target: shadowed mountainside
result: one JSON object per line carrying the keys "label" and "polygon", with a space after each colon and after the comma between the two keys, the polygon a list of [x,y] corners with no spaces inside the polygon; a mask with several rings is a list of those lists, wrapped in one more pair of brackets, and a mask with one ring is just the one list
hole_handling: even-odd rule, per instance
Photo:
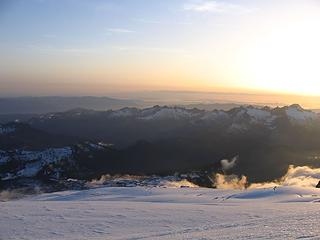
{"label": "shadowed mountainside", "polygon": [[[35,169],[40,172],[33,171],[31,175],[35,177],[50,165],[53,170],[44,172],[62,172],[59,176],[83,178],[97,177],[102,174],[108,173],[115,174],[173,174],[177,172],[203,171],[209,174],[215,171],[221,171],[220,161],[238,156],[239,160],[230,173],[247,175],[252,182],[273,180],[284,175],[290,164],[301,165],[319,166],[320,152],[320,119],[319,114],[306,110],[297,105],[278,108],[239,107],[228,111],[217,110],[209,111],[176,107],[166,107],[156,106],[144,109],[130,108],[125,108],[118,110],[100,111],[77,109],[71,111],[40,115],[24,124],[16,123],[1,125],[0,131],[1,149],[1,162],[5,165],[7,170],[3,176],[26,176],[27,168],[37,164]],[[67,160],[70,164],[60,164],[61,160]],[[23,134],[19,129],[26,129]],[[12,161],[15,168],[10,168]],[[45,159],[49,154],[50,160]],[[32,144],[38,148],[31,148]],[[60,157],[66,155],[66,159]],[[30,151],[20,153],[24,150]]]}

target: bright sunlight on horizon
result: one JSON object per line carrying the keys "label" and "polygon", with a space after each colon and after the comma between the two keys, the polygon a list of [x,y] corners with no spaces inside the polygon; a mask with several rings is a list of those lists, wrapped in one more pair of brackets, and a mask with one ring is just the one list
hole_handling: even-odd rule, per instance
{"label": "bright sunlight on horizon", "polygon": [[59,2],[52,0],[5,0],[0,2],[0,94],[19,96],[25,95],[105,95],[112,92],[168,90],[181,91],[218,91],[289,94],[319,96],[320,84],[319,58],[320,54],[320,3],[315,0],[276,0],[264,1],[242,0],[217,1],[213,0],[169,0],[157,1],[139,0],[109,1],[95,0],[68,0]]}

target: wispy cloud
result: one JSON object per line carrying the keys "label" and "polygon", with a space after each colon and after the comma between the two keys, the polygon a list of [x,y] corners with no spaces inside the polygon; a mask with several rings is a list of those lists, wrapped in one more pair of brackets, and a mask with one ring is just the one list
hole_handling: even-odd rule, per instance
{"label": "wispy cloud", "polygon": [[180,54],[188,57],[190,53],[187,50],[179,48],[154,47],[150,46],[151,47],[141,46],[136,46],[108,45],[97,47],[92,48],[88,47],[70,47],[68,46],[60,47],[44,45],[29,45],[24,48],[26,50],[30,50],[33,52],[38,52],[44,54],[60,54],[83,55],[87,55],[91,54],[96,55],[100,55],[105,54],[113,50],[131,53],[152,52],[152,53],[175,54]]}
{"label": "wispy cloud", "polygon": [[142,23],[151,24],[155,24],[172,25],[172,24],[179,25],[190,25],[193,23],[189,22],[173,21],[166,21],[160,20],[162,21],[154,20],[147,19],[141,18],[136,18],[132,20],[134,20],[134,21]]}
{"label": "wispy cloud", "polygon": [[242,5],[231,3],[219,1],[211,0],[194,0],[196,1],[191,1],[183,5],[183,9],[187,11],[201,12],[222,13],[238,13],[242,14],[245,13],[249,13],[255,10],[254,8],[250,8]]}
{"label": "wispy cloud", "polygon": [[170,53],[188,55],[189,53],[185,49],[177,48],[172,48],[158,47],[154,47],[136,46],[113,46],[113,49],[121,51],[125,51],[140,52],[145,52]]}
{"label": "wispy cloud", "polygon": [[121,28],[109,28],[106,30],[110,33],[118,33],[122,34],[135,33],[135,31],[129,29]]}
{"label": "wispy cloud", "polygon": [[69,46],[63,47],[58,47],[47,45],[33,45],[33,44],[25,47],[26,50],[30,50],[33,52],[37,52],[45,54],[73,54],[77,55],[88,54],[102,54],[108,50],[109,49],[105,47],[103,48],[88,48],[78,47],[80,48],[74,47],[67,47]]}

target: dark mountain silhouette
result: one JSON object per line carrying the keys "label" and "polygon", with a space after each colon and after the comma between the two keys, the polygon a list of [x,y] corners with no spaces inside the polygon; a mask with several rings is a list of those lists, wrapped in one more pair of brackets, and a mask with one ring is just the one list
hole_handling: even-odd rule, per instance
{"label": "dark mountain silhouette", "polygon": [[[157,106],[145,109],[125,108],[118,110],[100,111],[81,109],[75,109],[70,111],[40,115],[25,123],[12,123],[0,126],[0,160],[7,171],[2,173],[3,178],[32,176],[37,177],[53,173],[60,176],[89,179],[106,173],[117,174],[173,174],[177,172],[202,171],[209,175],[213,172],[221,170],[220,160],[240,156],[237,165],[230,171],[233,173],[247,175],[252,182],[273,180],[282,176],[290,164],[301,165],[319,166],[320,146],[320,119],[318,114],[305,110],[298,105],[279,108],[272,108],[240,107],[227,111],[218,110],[208,111],[196,109],[187,109],[179,107],[163,107]],[[36,166],[36,170],[30,174],[30,169]],[[28,159],[21,164],[21,158]],[[19,164],[11,165],[12,161]]]}

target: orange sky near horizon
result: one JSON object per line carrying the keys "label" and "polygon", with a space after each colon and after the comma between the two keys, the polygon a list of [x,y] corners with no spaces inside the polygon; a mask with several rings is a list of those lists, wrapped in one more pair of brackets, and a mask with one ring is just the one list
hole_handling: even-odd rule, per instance
{"label": "orange sky near horizon", "polygon": [[320,96],[320,69],[319,65],[320,47],[320,2],[313,0],[272,0],[268,1],[236,0],[221,1],[209,0],[177,0],[154,2],[144,0],[128,1],[109,0],[108,4],[93,0],[73,1],[67,0],[60,4],[52,0],[32,1],[9,1],[7,5],[3,5],[0,17],[1,52],[0,61],[0,94],[4,96],[27,95],[104,95],[115,92],[152,91],[168,90],[177,91],[251,93],[274,95],[282,95],[287,99],[296,98],[291,96],[309,96],[309,99],[319,99],[312,96]]}

